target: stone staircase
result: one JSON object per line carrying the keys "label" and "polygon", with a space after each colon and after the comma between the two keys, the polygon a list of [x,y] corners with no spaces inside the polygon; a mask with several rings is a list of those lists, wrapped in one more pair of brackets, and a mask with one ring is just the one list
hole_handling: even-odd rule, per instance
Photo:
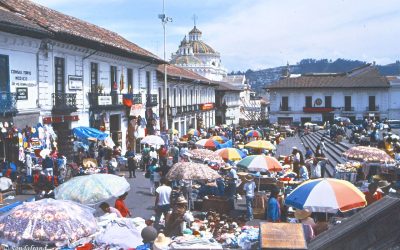
{"label": "stone staircase", "polygon": [[317,146],[323,137],[325,140],[326,151],[325,154],[328,159],[327,169],[329,177],[334,177],[335,171],[335,165],[346,162],[342,157],[342,153],[352,146],[343,142],[337,143],[331,141],[325,130],[321,130],[301,137],[301,139],[305,147],[309,147],[314,153]]}

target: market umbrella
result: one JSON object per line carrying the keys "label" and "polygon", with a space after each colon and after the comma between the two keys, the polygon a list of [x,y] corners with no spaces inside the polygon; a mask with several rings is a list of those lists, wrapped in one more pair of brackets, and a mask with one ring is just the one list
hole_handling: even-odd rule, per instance
{"label": "market umbrella", "polygon": [[26,202],[16,207],[0,217],[0,237],[17,246],[25,241],[32,241],[36,243],[47,244],[55,244],[64,245],[70,242],[74,242],[80,239],[91,235],[95,233],[97,229],[96,219],[93,215],[94,209],[69,201],[62,201],[51,199],[43,199],[38,201]]}
{"label": "market umbrella", "polygon": [[268,172],[277,172],[282,171],[282,167],[278,160],[275,158],[270,156],[260,155],[252,155],[244,158],[237,163],[237,167],[245,168],[249,171],[262,172],[270,171]]}
{"label": "market umbrella", "polygon": [[151,145],[160,146],[165,144],[164,140],[159,136],[153,135],[149,135],[145,137],[141,140],[141,144],[147,144]]}
{"label": "market umbrella", "polygon": [[172,168],[168,171],[167,176],[166,174],[167,179],[172,180],[214,180],[221,177],[217,172],[206,165],[204,164],[192,162],[179,162],[175,164],[174,164]]}
{"label": "market umbrella", "polygon": [[257,130],[251,130],[245,133],[246,137],[255,137],[259,138],[263,136],[261,132]]}
{"label": "market umbrella", "polygon": [[394,164],[395,162],[386,152],[380,149],[372,147],[361,146],[357,146],[349,149],[343,153],[343,156],[349,160],[354,160],[364,162],[373,163],[390,164]]}
{"label": "market umbrella", "polygon": [[117,197],[130,190],[130,185],[124,177],[120,177],[116,175],[108,174],[93,174],[89,175],[75,177],[66,182],[59,186],[54,190],[55,194],[55,198],[59,200],[71,200],[80,203],[84,204],[93,205],[106,200],[112,197]]}
{"label": "market umbrella", "polygon": [[263,140],[255,140],[257,141],[253,141],[246,144],[245,147],[255,149],[262,149],[271,150],[275,150],[275,147],[271,142]]}
{"label": "market umbrella", "polygon": [[214,136],[210,138],[214,140],[215,140],[220,143],[224,143],[228,141],[229,139],[223,136]]}
{"label": "market umbrella", "polygon": [[217,154],[216,152],[206,149],[193,149],[195,150],[190,150],[189,152],[191,155],[191,159],[199,160],[203,162],[206,160],[213,162],[217,162],[219,163],[223,162],[223,161],[222,157]]}
{"label": "market umbrella", "polygon": [[198,141],[195,143],[198,147],[199,146],[210,149],[216,149],[217,145],[221,144],[217,141],[212,139],[202,139]]}
{"label": "market umbrella", "polygon": [[201,132],[200,134],[200,131],[193,129],[189,129],[187,133],[189,135],[196,136],[200,136]]}
{"label": "market umbrella", "polygon": [[173,135],[178,134],[179,134],[179,131],[175,129],[170,129],[166,132],[169,134],[175,134]]}
{"label": "market umbrella", "polygon": [[339,211],[344,212],[358,208],[365,207],[366,205],[365,195],[356,187],[351,183],[347,181],[331,178],[322,178],[308,181],[301,184],[288,195],[285,201],[285,205],[300,209],[307,209],[312,212],[336,213]]}
{"label": "market umbrella", "polygon": [[216,151],[217,154],[221,156],[224,160],[229,161],[235,161],[240,160],[246,156],[245,153],[244,153],[238,149],[234,148],[224,148]]}

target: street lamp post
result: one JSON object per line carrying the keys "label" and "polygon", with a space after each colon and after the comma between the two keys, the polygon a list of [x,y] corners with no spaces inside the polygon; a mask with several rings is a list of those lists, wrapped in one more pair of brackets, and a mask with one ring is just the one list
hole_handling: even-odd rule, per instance
{"label": "street lamp post", "polygon": [[[163,101],[164,123],[165,130],[168,130],[168,122],[167,111],[168,113],[167,106],[167,65],[168,64],[164,63],[164,82]],[[165,0],[163,0],[163,13],[158,15],[159,19],[161,19],[162,25],[163,25],[164,45],[164,61],[166,61],[166,25],[168,22],[172,22],[172,18],[166,16],[165,11]]]}

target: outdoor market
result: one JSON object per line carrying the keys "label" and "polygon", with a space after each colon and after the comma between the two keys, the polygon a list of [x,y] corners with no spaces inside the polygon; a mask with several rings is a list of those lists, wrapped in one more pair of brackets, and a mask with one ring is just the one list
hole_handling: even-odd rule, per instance
{"label": "outdoor market", "polygon": [[[57,152],[56,136],[50,128],[39,124],[34,132],[33,128],[15,131],[17,137],[19,158],[2,165],[0,184],[1,193],[0,203],[6,202],[9,191],[18,195],[34,189],[34,196],[28,200],[0,207],[0,241],[4,246],[17,247],[29,245],[58,249],[295,249],[307,249],[309,244],[352,217],[385,197],[398,194],[399,186],[397,178],[400,173],[399,162],[400,143],[386,134],[382,137],[384,148],[377,145],[354,145],[342,154],[342,162],[333,168],[333,175],[329,175],[328,149],[323,138],[313,150],[305,145],[293,146],[289,142],[320,131],[323,137],[331,136],[332,127],[327,123],[320,130],[312,129],[307,125],[290,128],[276,124],[264,128],[256,127],[241,128],[224,125],[206,129],[191,129],[184,137],[178,138],[179,131],[171,129],[163,133],[144,136],[139,153],[129,147],[125,153],[113,142],[108,134],[93,128],[85,127],[74,128],[71,143],[75,153],[67,157]],[[143,215],[129,209],[130,205],[126,198],[136,193],[145,193],[146,203],[153,204],[151,216]],[[135,190],[131,184],[139,181],[148,184],[140,190]],[[344,129],[352,133],[339,122],[334,130]]]}

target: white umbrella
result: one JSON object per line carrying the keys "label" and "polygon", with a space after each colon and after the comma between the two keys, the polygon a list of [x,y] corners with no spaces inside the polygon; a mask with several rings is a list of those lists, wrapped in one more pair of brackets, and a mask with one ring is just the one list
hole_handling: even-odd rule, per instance
{"label": "white umbrella", "polygon": [[149,135],[145,137],[141,140],[141,144],[158,145],[158,146],[163,145],[165,144],[164,140],[159,136],[153,135]]}

